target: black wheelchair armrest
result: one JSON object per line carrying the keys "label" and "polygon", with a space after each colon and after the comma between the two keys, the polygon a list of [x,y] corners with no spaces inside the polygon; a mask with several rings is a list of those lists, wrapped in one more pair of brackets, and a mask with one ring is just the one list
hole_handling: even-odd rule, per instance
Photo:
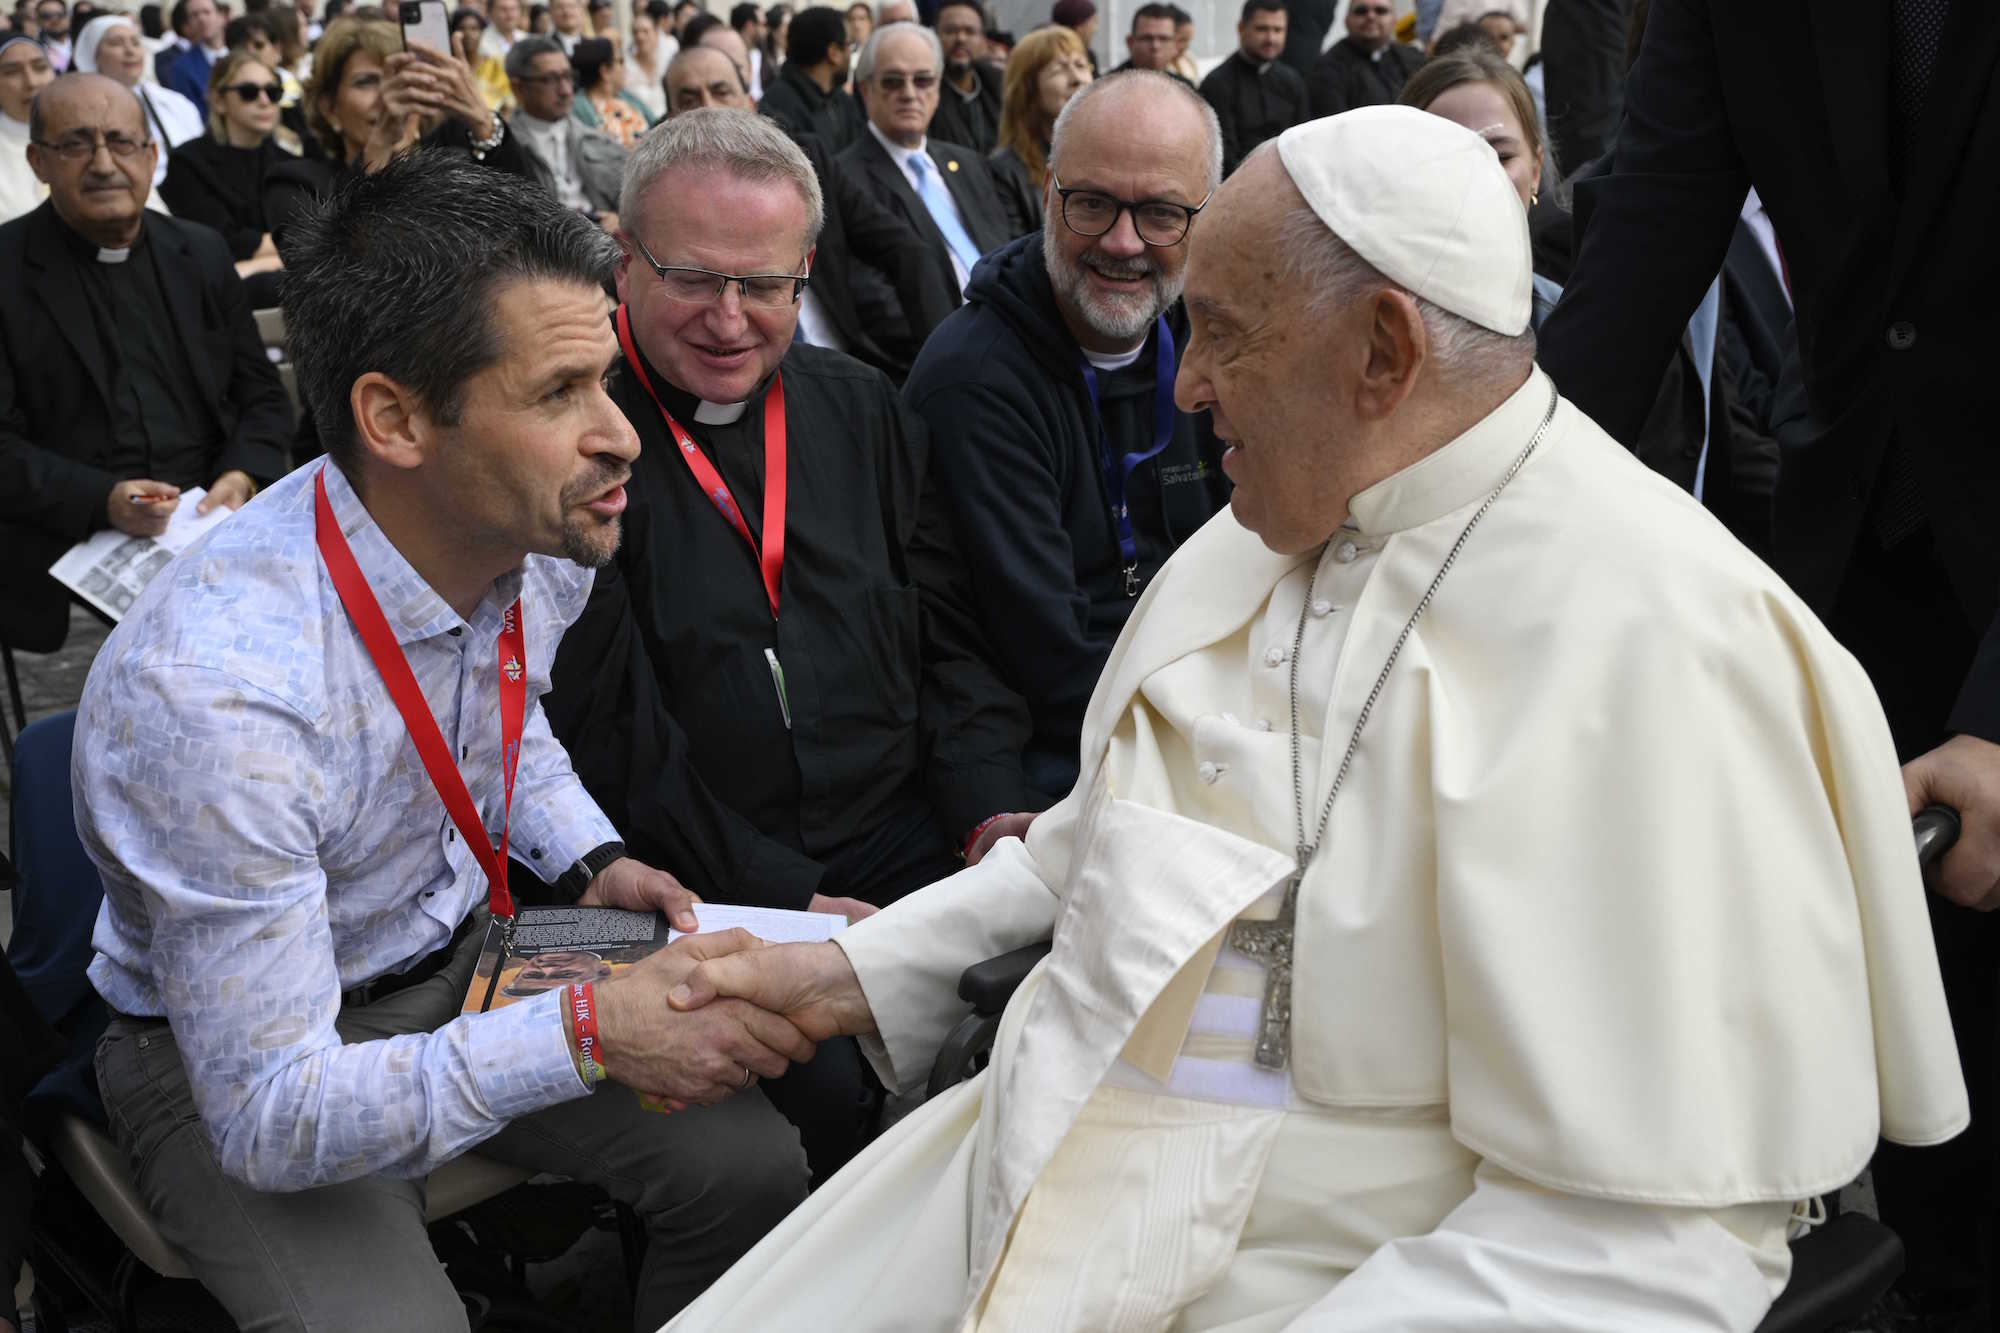
{"label": "black wheelchair armrest", "polygon": [[967,968],[961,976],[958,987],[958,996],[972,1005],[975,1015],[998,1014],[1030,972],[1050,951],[1052,942],[1042,941],[975,964]]}
{"label": "black wheelchair armrest", "polygon": [[1857,1325],[1900,1275],[1904,1265],[1904,1249],[1898,1237],[1879,1222],[1861,1213],[1843,1213],[1791,1244],[1793,1268],[1788,1285],[1758,1328],[1757,1333],[1818,1333]]}

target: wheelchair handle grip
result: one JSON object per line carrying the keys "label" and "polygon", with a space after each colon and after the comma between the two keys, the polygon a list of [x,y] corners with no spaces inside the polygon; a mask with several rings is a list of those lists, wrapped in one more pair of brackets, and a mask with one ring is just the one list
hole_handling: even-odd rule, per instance
{"label": "wheelchair handle grip", "polygon": [[1920,866],[1927,868],[1937,862],[1957,841],[1963,828],[1957,811],[1942,805],[1930,805],[1920,812],[1912,822],[1917,855]]}

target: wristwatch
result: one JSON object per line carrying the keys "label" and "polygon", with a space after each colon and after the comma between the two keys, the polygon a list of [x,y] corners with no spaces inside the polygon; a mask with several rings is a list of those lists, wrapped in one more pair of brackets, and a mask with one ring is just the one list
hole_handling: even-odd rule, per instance
{"label": "wristwatch", "polygon": [[568,905],[577,902],[602,870],[628,855],[623,842],[613,841],[601,845],[584,854],[571,868],[558,877],[552,886],[552,896],[561,904]]}

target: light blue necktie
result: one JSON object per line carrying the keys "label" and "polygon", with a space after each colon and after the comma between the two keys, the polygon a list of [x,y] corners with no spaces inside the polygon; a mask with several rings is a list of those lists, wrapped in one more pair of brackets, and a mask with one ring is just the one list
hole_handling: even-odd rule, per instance
{"label": "light blue necktie", "polygon": [[918,177],[920,197],[952,250],[968,273],[980,261],[981,253],[960,221],[948,189],[936,173],[927,153],[919,152],[909,159]]}

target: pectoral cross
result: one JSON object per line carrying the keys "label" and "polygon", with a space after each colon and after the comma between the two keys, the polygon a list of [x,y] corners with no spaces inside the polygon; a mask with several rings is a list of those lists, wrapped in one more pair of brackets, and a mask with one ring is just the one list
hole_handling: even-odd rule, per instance
{"label": "pectoral cross", "polygon": [[1299,884],[1311,855],[1309,849],[1300,847],[1295,874],[1288,880],[1278,916],[1270,921],[1237,920],[1231,927],[1228,942],[1238,951],[1265,964],[1266,974],[1258,1031],[1253,1058],[1259,1068],[1282,1071],[1288,1064],[1290,1039],[1291,991],[1294,934]]}

